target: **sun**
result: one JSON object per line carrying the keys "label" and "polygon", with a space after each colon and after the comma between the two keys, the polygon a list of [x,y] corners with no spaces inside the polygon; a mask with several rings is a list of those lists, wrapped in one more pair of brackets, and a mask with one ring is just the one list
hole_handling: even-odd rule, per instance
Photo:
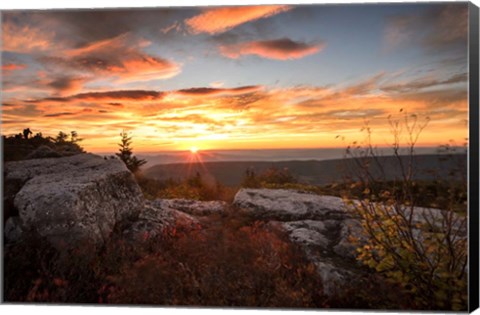
{"label": "sun", "polygon": [[190,149],[191,153],[194,154],[198,152],[198,148],[196,146],[192,146]]}

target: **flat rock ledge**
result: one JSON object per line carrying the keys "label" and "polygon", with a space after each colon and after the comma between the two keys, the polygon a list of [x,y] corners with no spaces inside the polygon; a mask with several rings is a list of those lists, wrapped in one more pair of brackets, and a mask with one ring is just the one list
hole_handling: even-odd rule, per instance
{"label": "flat rock ledge", "polygon": [[[323,196],[301,191],[281,189],[241,189],[235,197],[233,205],[256,219],[268,221],[273,225],[279,227],[288,234],[290,241],[302,249],[310,261],[314,263],[323,281],[325,295],[332,295],[357,276],[366,271],[356,260],[356,248],[366,240],[359,220],[353,217],[351,209],[341,198],[332,196]],[[410,211],[413,211],[413,223],[423,223],[427,220],[441,227],[441,219],[445,214],[445,210],[415,207]],[[459,225],[461,221],[454,215],[455,228],[460,231],[460,235],[467,236],[466,226]],[[418,238],[425,234],[416,229]],[[360,206],[360,201],[353,201],[355,205]],[[356,238],[356,242],[352,242],[352,236]]]}
{"label": "flat rock ledge", "polygon": [[11,216],[5,224],[7,241],[13,241],[20,238],[22,231],[33,230],[41,236],[45,237],[53,244],[58,247],[74,245],[84,241],[92,241],[97,244],[102,243],[109,237],[115,225],[119,222],[133,218],[138,217],[144,205],[143,195],[132,174],[121,161],[112,159],[106,160],[99,156],[91,154],[79,154],[71,157],[26,160],[6,163],[4,169],[5,187],[14,187],[4,195],[4,205],[10,207],[9,212]]}
{"label": "flat rock ledge", "polygon": [[233,205],[248,212],[256,218],[264,220],[292,221],[296,220],[317,219],[342,219],[348,216],[347,207],[341,198],[330,196],[322,196],[312,193],[294,190],[282,189],[241,189],[236,195],[234,199]]}

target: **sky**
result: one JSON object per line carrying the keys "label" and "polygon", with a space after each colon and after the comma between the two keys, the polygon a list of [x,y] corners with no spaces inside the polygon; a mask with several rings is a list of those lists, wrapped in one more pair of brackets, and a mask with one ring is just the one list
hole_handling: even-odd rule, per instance
{"label": "sky", "polygon": [[468,8],[466,3],[411,4],[287,5],[229,7],[203,7],[119,10],[2,11],[2,135],[13,135],[28,127],[35,133],[53,136],[60,132],[77,131],[86,150],[94,152],[116,151],[122,129],[130,132],[136,152],[200,149],[243,149],[343,147],[348,143],[365,140],[365,133],[360,131],[367,125],[371,128],[373,144],[384,146],[392,143],[389,120],[408,118],[411,125],[418,118],[418,126],[428,118],[429,122],[418,141],[420,146],[437,146],[452,140],[460,145],[468,135],[468,75],[467,42]]}

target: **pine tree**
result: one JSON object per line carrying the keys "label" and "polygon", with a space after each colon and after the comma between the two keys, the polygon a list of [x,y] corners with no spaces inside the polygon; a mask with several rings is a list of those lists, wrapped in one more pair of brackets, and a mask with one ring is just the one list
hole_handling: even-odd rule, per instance
{"label": "pine tree", "polygon": [[124,129],[120,134],[121,138],[121,142],[118,144],[120,148],[119,149],[119,153],[115,153],[125,164],[129,170],[133,173],[135,173],[139,170],[140,166],[145,165],[146,161],[142,159],[138,159],[137,157],[133,156],[133,148],[131,148],[132,139]]}

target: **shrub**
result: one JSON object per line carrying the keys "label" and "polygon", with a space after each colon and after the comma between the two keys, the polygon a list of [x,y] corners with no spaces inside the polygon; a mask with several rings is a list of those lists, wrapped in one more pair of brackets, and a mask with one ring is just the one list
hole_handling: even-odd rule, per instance
{"label": "shrub", "polygon": [[271,229],[266,224],[255,222],[232,212],[219,216],[218,220],[204,221],[202,229],[186,230],[173,228],[158,236],[135,244],[123,241],[119,232],[101,249],[94,251],[86,244],[66,252],[58,252],[40,237],[33,235],[28,241],[8,247],[5,253],[5,300],[9,302],[103,303],[173,305],[293,307],[325,307],[320,281],[313,265],[309,264],[304,257],[282,234]]}
{"label": "shrub", "polygon": [[161,198],[170,199],[188,199],[205,201],[218,200],[229,202],[233,201],[235,195],[238,190],[236,187],[226,187],[217,182],[213,183],[209,183],[205,182],[199,173],[182,181],[176,181],[171,179],[167,180],[159,180],[146,177],[140,173],[136,173],[136,178],[146,198],[151,199]]}
{"label": "shrub", "polygon": [[155,253],[142,258],[132,266],[127,266],[117,275],[111,277],[113,285],[107,300],[113,303],[179,305],[270,307],[322,307],[321,284],[313,266],[307,263],[302,255],[286,240],[272,231],[264,224],[258,222],[248,226],[237,225],[237,221],[225,217],[222,222],[213,224],[209,227],[188,233],[175,233],[174,238],[167,242],[163,242]]}
{"label": "shrub", "polygon": [[[359,181],[351,184],[352,189],[362,189],[363,198],[359,202],[346,198],[352,209],[361,221],[366,239],[365,243],[359,243],[358,260],[387,277],[388,280],[399,285],[405,293],[409,293],[418,309],[442,309],[465,310],[467,303],[467,271],[466,210],[462,200],[466,195],[462,191],[466,192],[466,181],[462,182],[458,190],[459,181],[450,180],[434,186],[436,198],[442,199],[443,212],[417,208],[420,202],[435,204],[435,200],[425,200],[424,187],[420,189],[414,175],[415,170],[414,166],[415,146],[422,131],[427,125],[428,121],[420,123],[417,116],[405,114],[404,120],[389,120],[392,128],[394,156],[401,169],[401,176],[390,182],[386,181],[384,167],[379,160],[379,154],[370,141],[371,130],[368,126],[364,129],[368,135],[364,145],[347,150],[347,156],[353,158],[358,167],[355,176]],[[401,130],[407,131],[407,157],[402,157],[400,153]],[[373,171],[372,163],[378,171]]]}
{"label": "shrub", "polygon": [[251,169],[247,169],[243,180],[241,186],[247,188],[269,188],[265,186],[272,185],[278,185],[295,184],[299,181],[291,174],[288,168],[280,169],[275,167],[271,167],[258,175]]}

